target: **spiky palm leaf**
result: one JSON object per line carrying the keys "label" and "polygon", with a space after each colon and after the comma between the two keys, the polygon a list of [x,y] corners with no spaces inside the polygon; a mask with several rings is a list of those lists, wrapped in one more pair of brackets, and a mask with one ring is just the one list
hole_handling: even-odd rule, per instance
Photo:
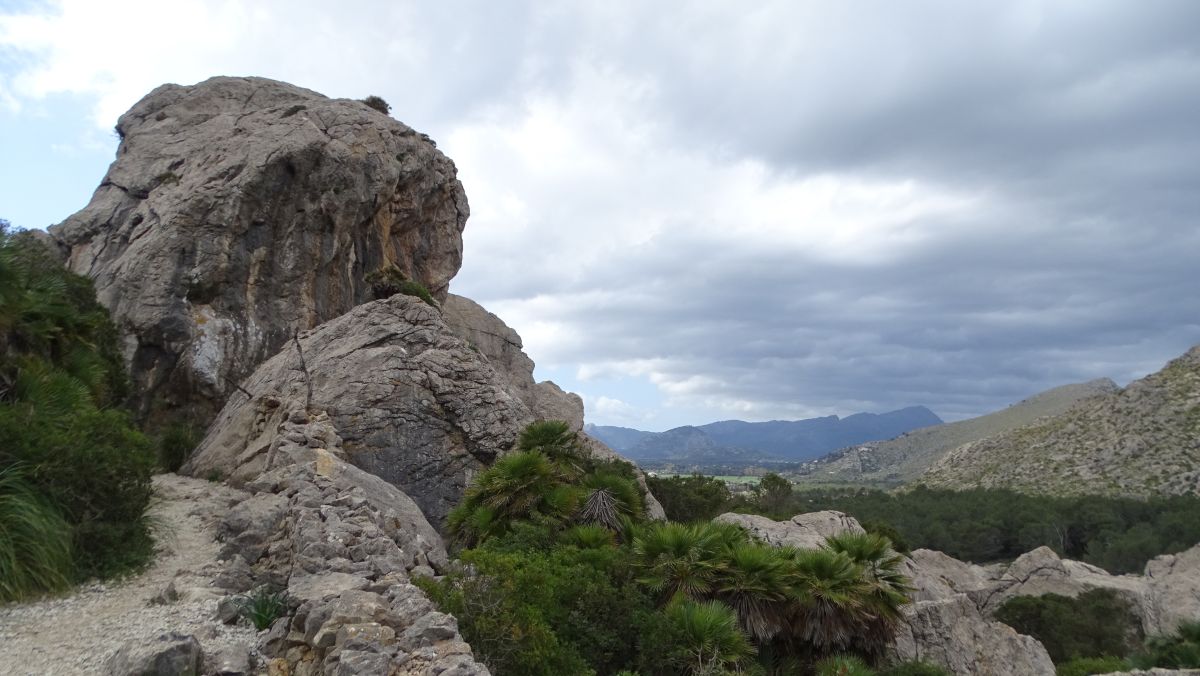
{"label": "spiky palm leaf", "polygon": [[843,649],[851,645],[866,616],[872,587],[864,581],[861,567],[845,554],[825,549],[809,550],[788,550],[792,563],[791,571],[793,578],[791,589],[796,602],[792,606],[793,619],[791,630],[796,638],[813,646],[820,652]]}
{"label": "spiky palm leaf", "polygon": [[708,523],[684,524],[670,522],[662,524],[653,524],[635,537],[633,547],[636,564],[641,572],[639,580],[668,600],[677,598],[698,599],[711,592],[722,566],[725,552],[731,544],[735,535],[722,524]]}
{"label": "spiky palm leaf", "polygon": [[63,589],[69,585],[73,570],[72,548],[72,529],[57,509],[39,494],[25,479],[19,466],[11,466],[0,471],[0,602],[18,600],[34,594]]}
{"label": "spiky palm leaf", "polygon": [[759,642],[769,640],[781,630],[786,620],[789,557],[776,548],[755,542],[737,544],[727,550],[727,564],[719,570],[714,590],[716,594],[736,611],[743,628]]}
{"label": "spiky palm leaf", "polygon": [[616,543],[613,531],[599,525],[589,524],[575,526],[564,531],[561,537],[562,542],[584,549],[601,549],[615,545]]}

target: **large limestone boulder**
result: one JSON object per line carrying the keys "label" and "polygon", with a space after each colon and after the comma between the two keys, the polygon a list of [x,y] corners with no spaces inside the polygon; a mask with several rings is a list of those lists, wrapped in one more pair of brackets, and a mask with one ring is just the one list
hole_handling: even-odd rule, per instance
{"label": "large limestone boulder", "polygon": [[123,338],[143,417],[180,417],[207,423],[239,382],[292,338],[293,331],[310,329],[372,298],[366,274],[391,264],[442,299],[461,264],[463,231],[469,208],[454,165],[427,137],[358,101],[331,99],[305,89],[262,78],[217,77],[192,86],[164,85],[154,90],[121,117],[116,127],[122,138],[116,159],[86,207],[50,230],[68,256],[69,268],[94,280],[100,302],[110,309]]}
{"label": "large limestone boulder", "polygon": [[726,513],[714,518],[715,522],[735,524],[742,527],[755,537],[776,547],[789,546],[800,548],[817,548],[823,545],[828,537],[844,533],[864,533],[863,529],[856,519],[838,511],[821,511],[811,513],[799,514],[786,521],[775,521],[767,517],[747,514]]}
{"label": "large limestone boulder", "polygon": [[1162,634],[1174,632],[1182,622],[1200,620],[1200,544],[1177,554],[1158,556],[1146,564],[1144,578],[1149,588],[1143,610],[1143,625],[1147,634]]}
{"label": "large limestone boulder", "polygon": [[260,366],[243,384],[253,400],[240,393],[225,406],[183,471],[201,476],[219,472],[237,484],[253,478],[266,469],[275,426],[282,415],[270,407],[273,399],[307,400],[308,384],[312,386],[310,408],[327,411],[348,462],[396,486],[414,499],[430,522],[437,526],[458,502],[471,477],[513,446],[521,430],[536,418],[526,405],[508,392],[506,381],[471,347],[449,329],[436,309],[413,297],[399,295],[367,303],[300,336],[301,351],[291,345]]}
{"label": "large limestone boulder", "polygon": [[986,618],[965,594],[957,594],[945,599],[915,602],[904,607],[905,622],[901,626],[894,647],[896,656],[904,660],[924,660],[940,665],[958,676],[1009,676],[1015,674],[1034,676],[1052,676],[1055,668],[1045,648],[1035,639],[1018,633],[1006,625]]}
{"label": "large limestone boulder", "polygon": [[[451,330],[436,309],[411,296],[398,295],[363,305],[298,337],[299,349],[293,343],[258,368],[243,384],[250,397],[240,392],[231,397],[182,471],[201,477],[216,475],[240,486],[284,462],[309,462],[312,449],[337,447],[346,461],[402,490],[414,500],[430,523],[439,528],[475,474],[513,447],[523,427],[540,418],[512,391],[511,384],[484,356]],[[291,400],[305,402],[312,384],[311,409],[327,412],[331,426],[288,437],[276,432],[285,421],[305,416],[280,402]],[[650,516],[661,515],[661,507],[647,494]],[[606,457],[610,450],[590,447],[593,453]]]}

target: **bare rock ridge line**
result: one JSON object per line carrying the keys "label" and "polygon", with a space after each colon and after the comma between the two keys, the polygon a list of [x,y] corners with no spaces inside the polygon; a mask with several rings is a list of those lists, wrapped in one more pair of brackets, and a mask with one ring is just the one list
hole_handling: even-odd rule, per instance
{"label": "bare rock ridge line", "polygon": [[1117,385],[1107,378],[1082,383],[1060,386],[1040,393],[996,412],[970,419],[917,429],[888,440],[859,444],[840,449],[819,459],[807,468],[808,474],[799,480],[807,482],[838,481],[862,481],[892,484],[916,480],[931,466],[958,446],[1033,424],[1044,418],[1061,414],[1093,397],[1118,391]]}
{"label": "bare rock ridge line", "polygon": [[1196,346],[1158,371],[1122,389],[1088,399],[1065,412],[1034,424],[959,446],[935,463],[920,480],[927,486],[949,488],[1009,488],[1025,492],[1058,495],[1096,494],[1141,497],[1200,493],[1200,346]]}
{"label": "bare rock ridge line", "polygon": [[119,119],[117,129],[122,138],[116,157],[88,206],[50,230],[66,254],[69,269],[94,279],[99,299],[111,312],[122,335],[142,417],[206,424],[238,383],[285,344],[295,330],[308,330],[372,298],[364,276],[377,269],[392,265],[443,300],[462,259],[462,232],[470,210],[454,164],[425,136],[358,101],[331,99],[311,91],[268,79],[219,77],[192,86],[164,85],[151,92]]}

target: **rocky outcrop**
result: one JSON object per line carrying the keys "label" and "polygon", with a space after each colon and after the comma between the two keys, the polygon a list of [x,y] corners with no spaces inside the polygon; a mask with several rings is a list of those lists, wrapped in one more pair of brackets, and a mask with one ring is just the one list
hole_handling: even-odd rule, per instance
{"label": "rocky outcrop", "polygon": [[183,471],[201,476],[218,471],[238,483],[255,477],[265,468],[276,437],[271,434],[281,415],[271,404],[278,399],[306,400],[308,384],[312,384],[311,408],[327,411],[349,462],[391,483],[413,498],[431,523],[439,524],[460,498],[471,476],[513,446],[519,432],[536,417],[519,399],[508,393],[506,381],[477,353],[448,329],[437,310],[411,296],[400,295],[362,305],[298,338],[302,352],[290,346],[262,365],[243,385],[254,399],[238,394],[223,410]]}
{"label": "rocky outcrop", "polygon": [[584,404],[578,395],[564,391],[551,381],[534,382],[534,362],[525,354],[521,337],[498,317],[470,299],[450,293],[442,307],[443,318],[454,333],[465,340],[471,348],[483,355],[497,372],[507,381],[509,393],[519,399],[540,419],[566,421],[574,431],[581,432],[584,424]]}
{"label": "rocky outcrop", "polygon": [[137,103],[116,125],[122,138],[116,158],[88,206],[50,230],[67,254],[69,268],[94,280],[99,301],[109,308],[122,335],[142,414],[154,421],[163,416],[207,422],[238,383],[291,339],[293,331],[309,329],[372,298],[366,274],[391,264],[442,299],[461,262],[463,228],[468,215],[467,201],[453,164],[427,137],[360,102],[327,98],[312,91],[268,79],[219,77],[192,86],[162,85]]}
{"label": "rocky outcrop", "polygon": [[[1044,647],[1037,641],[985,616],[973,600],[955,587],[985,587],[986,575],[939,552],[919,552],[917,560],[908,562],[906,572],[914,582],[913,602],[902,607],[904,619],[893,647],[894,656],[902,660],[925,660],[939,665],[958,675],[995,676],[1014,674],[1053,675],[1054,667]],[[824,545],[828,537],[843,533],[863,533],[863,529],[856,519],[838,511],[823,511],[796,515],[786,521],[776,521],[761,516],[730,513],[720,515],[714,521],[739,525],[761,540],[777,547],[815,548]]]}
{"label": "rocky outcrop", "polygon": [[1028,426],[957,447],[934,464],[920,481],[929,486],[955,489],[968,487],[1005,488],[1031,493],[1055,495],[1114,495],[1139,497],[1200,494],[1200,346],[1196,346],[1158,371],[1115,392],[1093,397],[1068,411]]}
{"label": "rocky outcrop", "polygon": [[182,674],[199,674],[202,657],[201,645],[194,636],[174,633],[164,633],[151,642],[132,641],[121,647],[109,660],[106,666],[107,673],[113,676],[176,676]]}
{"label": "rocky outcrop", "polygon": [[299,337],[300,350],[290,346],[264,364],[244,383],[251,399],[240,393],[228,402],[183,471],[199,476],[220,475],[240,485],[279,463],[273,457],[288,440],[275,432],[289,414],[278,402],[286,399],[306,401],[309,383],[312,387],[311,408],[328,412],[335,437],[311,442],[323,446],[338,444],[348,462],[398,487],[415,501],[428,520],[439,527],[475,473],[512,448],[522,428],[538,418],[520,398],[510,393],[510,381],[495,370],[485,357],[452,332],[436,309],[411,296],[400,295],[363,305]]}
{"label": "rocky outcrop", "polygon": [[1015,674],[1034,676],[1052,676],[1056,670],[1045,648],[1034,638],[1020,634],[1006,625],[985,618],[965,594],[957,594],[947,599],[914,602],[904,608],[905,623],[901,625],[894,647],[896,656],[904,660],[923,660],[942,666],[958,676],[1008,676]]}
{"label": "rocky outcrop", "polygon": [[459,634],[454,618],[437,611],[427,597],[411,582],[411,576],[434,575],[449,562],[440,539],[411,500],[401,490],[345,462],[337,431],[326,414],[306,412],[302,401],[281,401],[276,406],[287,413],[276,429],[264,473],[245,487],[253,496],[239,503],[224,517],[219,534],[224,543],[221,555],[226,562],[226,579],[240,579],[243,590],[262,585],[287,590],[290,612],[259,638],[258,648],[273,673],[313,676],[324,674],[476,674],[488,674]]}
{"label": "rocky outcrop", "polygon": [[913,600],[940,600],[962,594],[971,600],[984,615],[991,616],[1005,601],[1018,596],[1038,596],[1049,594],[1073,597],[1094,589],[1111,590],[1127,601],[1140,619],[1142,631],[1147,635],[1174,633],[1181,622],[1200,617],[1200,544],[1181,553],[1156,557],[1146,564],[1145,575],[1112,575],[1100,568],[1086,563],[1062,559],[1048,547],[1040,547],[1021,556],[1011,564],[985,567],[959,561],[940,552],[917,550],[912,553],[908,572],[915,588]]}
{"label": "rocky outcrop", "polygon": [[715,522],[735,524],[742,527],[755,537],[776,547],[789,546],[800,548],[816,548],[822,546],[828,537],[843,533],[863,533],[863,529],[856,519],[838,511],[822,511],[795,515],[789,521],[775,521],[767,517],[747,514],[726,513],[714,518]]}

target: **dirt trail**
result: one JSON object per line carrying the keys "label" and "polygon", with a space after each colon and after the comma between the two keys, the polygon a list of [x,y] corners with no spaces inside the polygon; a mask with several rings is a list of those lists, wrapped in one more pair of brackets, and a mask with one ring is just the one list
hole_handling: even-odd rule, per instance
{"label": "dirt trail", "polygon": [[[221,625],[213,620],[219,595],[206,589],[208,580],[214,572],[220,545],[213,540],[216,519],[245,495],[218,483],[172,475],[154,477],[155,501],[151,509],[160,550],[154,564],[142,574],[120,582],[84,586],[68,596],[29,603],[0,606],[0,675],[101,674],[107,658],[128,640],[150,640],[167,630],[196,635],[207,655],[228,646],[252,644],[257,633],[250,627]],[[173,581],[182,593],[183,599],[164,606],[150,602]]]}

